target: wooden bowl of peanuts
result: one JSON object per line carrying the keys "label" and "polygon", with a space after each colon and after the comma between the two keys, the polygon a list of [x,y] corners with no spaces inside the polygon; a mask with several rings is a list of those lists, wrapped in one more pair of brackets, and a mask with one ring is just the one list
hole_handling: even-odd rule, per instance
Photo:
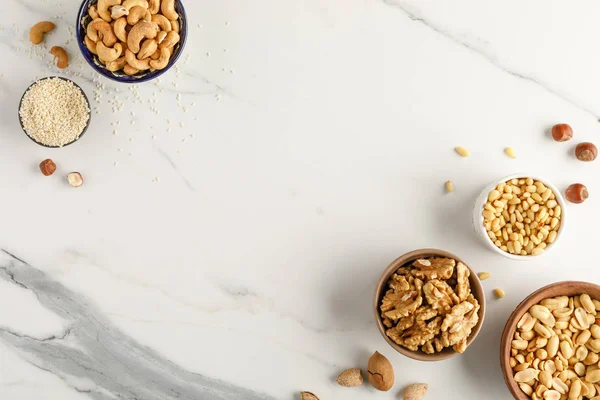
{"label": "wooden bowl of peanuts", "polygon": [[596,399],[600,399],[600,305],[600,286],[591,283],[566,281],[552,284],[536,291],[519,304],[508,320],[502,335],[500,354],[501,366],[506,384],[513,397],[518,400]]}
{"label": "wooden bowl of peanuts", "polygon": [[515,174],[501,179],[488,185],[481,193],[476,200],[473,212],[473,222],[475,231],[489,249],[505,257],[515,260],[528,260],[546,253],[555,246],[564,231],[566,219],[565,201],[559,190],[545,179],[525,174]]}
{"label": "wooden bowl of peanuts", "polygon": [[439,361],[447,359],[464,352],[477,336],[483,324],[486,306],[485,297],[481,283],[476,273],[468,267],[462,259],[446,251],[435,249],[421,249],[402,255],[388,266],[381,276],[376,287],[373,304],[374,315],[379,331],[388,344],[400,353],[410,358],[421,361]]}

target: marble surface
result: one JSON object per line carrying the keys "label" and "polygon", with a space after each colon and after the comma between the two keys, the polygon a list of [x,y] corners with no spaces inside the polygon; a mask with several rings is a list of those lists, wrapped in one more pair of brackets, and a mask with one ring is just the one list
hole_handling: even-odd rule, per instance
{"label": "marble surface", "polygon": [[[188,45],[179,64],[159,81],[129,88],[100,78],[81,60],[72,34],[78,0],[5,0],[1,30],[0,127],[1,204],[0,257],[0,398],[9,400],[160,399],[295,399],[299,390],[313,391],[323,399],[396,399],[404,384],[429,382],[431,399],[510,399],[499,368],[498,351],[501,330],[513,307],[532,291],[548,283],[569,279],[600,282],[595,252],[600,209],[598,164],[582,164],[571,155],[576,141],[559,145],[548,138],[548,128],[559,121],[573,125],[577,140],[597,140],[600,130],[600,54],[597,50],[599,3],[546,1],[517,2],[362,0],[254,0],[186,1],[191,27]],[[436,247],[457,253],[476,270],[493,272],[484,284],[488,298],[486,321],[478,339],[464,355],[436,364],[418,363],[393,352],[379,335],[371,314],[371,298],[378,275],[397,256],[420,247]],[[556,250],[529,263],[512,262],[490,252],[479,243],[470,226],[472,202],[488,182],[519,171],[544,176],[562,189],[574,182],[587,183],[592,196],[584,205],[568,207],[570,222]],[[20,131],[16,107],[25,88],[37,77],[55,74],[73,77],[93,100],[92,126],[81,142],[53,151],[36,146]],[[344,368],[363,367],[375,349],[389,357],[397,372],[396,387],[384,394],[367,386],[348,390],[335,385],[335,376]],[[44,47],[32,48],[27,40],[29,26],[45,18],[57,22],[58,30],[47,37],[48,45],[65,45],[74,59],[67,73],[58,73]],[[54,177],[41,177],[36,164],[50,156],[60,168]],[[63,176],[76,169],[87,179],[82,189],[69,188]],[[472,157],[461,159],[451,150],[458,145],[469,148]],[[519,158],[512,160],[502,154],[505,146],[513,146]],[[451,178],[457,191],[444,195],[443,183]],[[503,287],[508,297],[495,301],[491,290]]]}

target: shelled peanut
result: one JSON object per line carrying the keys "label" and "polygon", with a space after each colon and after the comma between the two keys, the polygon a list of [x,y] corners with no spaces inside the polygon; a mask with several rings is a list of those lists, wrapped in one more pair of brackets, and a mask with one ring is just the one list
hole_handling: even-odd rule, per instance
{"label": "shelled peanut", "polygon": [[542,182],[529,178],[517,178],[501,183],[490,192],[482,214],[484,219],[483,224],[491,241],[500,249],[511,254],[525,256],[542,254],[545,248],[555,240],[561,225],[562,208],[557,202],[555,193]]}
{"label": "shelled peanut", "polygon": [[585,294],[572,297],[562,296],[542,300],[539,304],[532,306],[519,321],[512,341],[511,356],[509,364],[513,371],[513,378],[519,385],[520,389],[532,399],[536,400],[583,399],[600,399],[600,371],[599,367],[600,339],[600,302]]}

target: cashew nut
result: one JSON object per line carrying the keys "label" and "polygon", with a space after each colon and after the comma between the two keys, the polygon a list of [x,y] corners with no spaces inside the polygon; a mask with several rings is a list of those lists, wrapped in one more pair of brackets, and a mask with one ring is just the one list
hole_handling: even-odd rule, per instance
{"label": "cashew nut", "polygon": [[127,41],[127,37],[128,35],[126,29],[127,24],[127,20],[126,17],[121,17],[114,22],[114,27],[113,25],[114,32],[117,37],[120,41],[125,42]]}
{"label": "cashew nut", "polygon": [[157,14],[160,10],[160,0],[149,0],[149,6],[148,8],[152,15],[153,14]]}
{"label": "cashew nut", "polygon": [[159,59],[160,55],[160,49],[158,49],[149,57],[153,60],[155,60]]}
{"label": "cashew nut", "polygon": [[135,54],[129,50],[127,50],[125,54],[126,60],[129,65],[134,68],[138,70],[146,70],[150,68],[149,64],[150,60],[149,58],[141,60],[137,59]]}
{"label": "cashew nut", "polygon": [[156,52],[158,48],[158,44],[156,40],[150,39],[146,39],[142,44],[140,50],[137,55],[137,58],[140,60],[146,59]]}
{"label": "cashew nut", "polygon": [[57,46],[55,46],[51,48],[50,52],[57,60],[57,66],[59,69],[63,69],[69,66],[69,58],[67,53],[65,49],[61,47]]}
{"label": "cashew nut", "polygon": [[96,46],[96,42],[95,42],[86,35],[84,39],[85,44],[88,49],[92,54],[97,55]]}
{"label": "cashew nut", "polygon": [[90,38],[92,40],[97,42],[100,38],[107,47],[111,47],[117,42],[117,38],[114,33],[111,25],[107,22],[101,19],[96,19],[88,24],[87,30],[87,34]]}
{"label": "cashew nut", "polygon": [[173,30],[178,33],[180,32],[180,27],[179,20],[177,19],[173,20],[170,20],[172,28],[172,30]]}
{"label": "cashew nut", "polygon": [[124,56],[112,61],[106,63],[106,69],[112,72],[115,72],[120,70],[124,68],[126,64],[126,60],[125,56]]}
{"label": "cashew nut", "polygon": [[38,44],[42,42],[44,38],[44,34],[51,31],[55,28],[55,24],[51,22],[47,21],[43,21],[38,23],[31,27],[30,32],[30,41],[34,44]]}
{"label": "cashew nut", "polygon": [[122,46],[119,42],[112,48],[106,47],[102,42],[98,42],[96,48],[99,59],[106,62],[110,62],[115,60],[121,56],[123,50]]}
{"label": "cashew nut", "polygon": [[88,10],[88,13],[91,18],[94,19],[100,18],[98,13],[97,11],[97,7],[96,5],[92,5]]}
{"label": "cashew nut", "polygon": [[165,16],[170,20],[176,20],[180,17],[179,16],[175,9],[175,0],[162,0],[161,10],[163,15]]}
{"label": "cashew nut", "polygon": [[111,22],[112,20],[111,16],[111,12],[109,12],[109,7],[115,6],[121,4],[121,0],[98,0],[97,7],[97,11],[99,15],[103,20],[107,22]]}
{"label": "cashew nut", "polygon": [[158,33],[156,40],[158,44],[161,44],[163,42],[167,35],[167,32],[163,31],[162,31]]}
{"label": "cashew nut", "polygon": [[169,32],[172,30],[172,26],[170,21],[164,15],[160,14],[155,14],[157,15],[152,15],[152,21],[156,23],[161,29],[162,31]]}
{"label": "cashew nut", "polygon": [[152,21],[152,16],[149,10],[140,6],[134,6],[129,10],[129,14],[127,18],[127,22],[131,25],[135,25],[142,19],[145,21]]}
{"label": "cashew nut", "polygon": [[167,35],[163,42],[160,44],[160,48],[171,48],[176,45],[179,41],[180,40],[180,36],[177,32],[173,31],[172,31],[167,34]]}
{"label": "cashew nut", "polygon": [[160,56],[158,60],[151,60],[149,63],[151,67],[160,70],[164,69],[167,66],[170,59],[171,54],[171,50],[168,48],[161,48],[161,51]]}
{"label": "cashew nut", "polygon": [[135,6],[140,6],[144,8],[148,9],[149,5],[147,0],[125,0],[122,5],[127,9],[129,10]]}
{"label": "cashew nut", "polygon": [[140,72],[140,71],[134,68],[130,65],[126,63],[124,67],[123,68],[124,73],[130,76],[134,75]]}
{"label": "cashew nut", "polygon": [[159,31],[158,25],[152,22],[144,21],[140,21],[130,31],[127,39],[128,47],[132,52],[137,54],[140,49],[140,44],[141,40],[145,38],[152,39],[156,38]]}
{"label": "cashew nut", "polygon": [[111,17],[113,20],[117,20],[120,18],[129,14],[129,10],[128,10],[124,7],[120,5],[116,5],[118,6],[113,6],[111,9]]}

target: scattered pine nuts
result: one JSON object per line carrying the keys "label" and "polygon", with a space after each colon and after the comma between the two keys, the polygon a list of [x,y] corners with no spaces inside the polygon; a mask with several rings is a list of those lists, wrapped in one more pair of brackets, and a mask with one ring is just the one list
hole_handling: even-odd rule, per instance
{"label": "scattered pine nuts", "polygon": [[461,157],[468,157],[469,155],[469,151],[466,149],[462,147],[456,147],[455,150]]}
{"label": "scattered pine nuts", "polygon": [[482,272],[478,273],[479,280],[486,280],[490,278],[491,278],[491,273],[487,272]]}
{"label": "scattered pine nuts", "polygon": [[454,191],[454,186],[452,182],[451,181],[447,181],[445,184],[446,191],[449,193]]}
{"label": "scattered pine nuts", "polygon": [[505,297],[505,291],[499,288],[495,288],[497,289],[494,289],[494,293],[497,298],[500,299]]}
{"label": "scattered pine nuts", "polygon": [[506,156],[507,155],[512,158],[516,158],[516,155],[514,149],[510,147],[509,147],[505,149]]}

